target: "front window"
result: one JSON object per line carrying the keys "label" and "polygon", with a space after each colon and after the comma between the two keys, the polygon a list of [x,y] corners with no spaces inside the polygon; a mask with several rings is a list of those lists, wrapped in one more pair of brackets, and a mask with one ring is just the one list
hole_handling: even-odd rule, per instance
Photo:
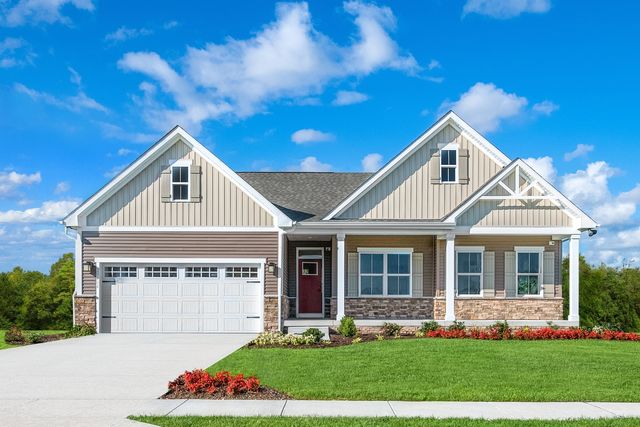
{"label": "front window", "polygon": [[386,253],[384,252],[362,252],[359,254],[360,260],[360,295],[373,296],[410,296],[411,292],[411,253],[395,252]]}
{"label": "front window", "polygon": [[482,251],[459,251],[457,254],[457,283],[458,295],[465,296],[481,295],[482,283]]}
{"label": "front window", "polygon": [[189,166],[172,166],[172,200],[177,201],[189,200]]}
{"label": "front window", "polygon": [[517,292],[518,296],[531,295],[539,295],[541,292],[541,261],[541,252],[523,252],[517,252]]}
{"label": "front window", "polygon": [[441,171],[441,182],[456,182],[457,151],[458,150],[452,149],[444,149],[440,151]]}

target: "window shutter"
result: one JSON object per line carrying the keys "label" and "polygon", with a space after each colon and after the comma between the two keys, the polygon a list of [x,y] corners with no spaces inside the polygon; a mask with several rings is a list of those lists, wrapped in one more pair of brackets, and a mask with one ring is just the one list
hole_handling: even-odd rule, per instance
{"label": "window shutter", "polygon": [[440,173],[441,175],[440,155],[440,151],[432,148],[431,153],[430,176],[430,180],[432,184],[440,184],[441,180]]}
{"label": "window shutter", "polygon": [[459,163],[459,184],[469,184],[469,149],[459,149],[458,153]]}
{"label": "window shutter", "polygon": [[358,291],[358,253],[352,252],[348,253],[347,278],[347,296],[352,297],[357,297],[359,292]]}
{"label": "window shutter", "polygon": [[483,257],[483,297],[495,297],[495,252],[484,252]]}
{"label": "window shutter", "polygon": [[171,167],[168,165],[163,165],[161,174],[160,178],[160,182],[161,202],[171,202]]}
{"label": "window shutter", "polygon": [[412,253],[412,297],[422,297],[424,284],[423,279],[423,253]]}
{"label": "window shutter", "polygon": [[504,252],[504,259],[505,291],[507,297],[516,297],[517,295],[516,270],[515,272],[516,264],[516,252]]}
{"label": "window shutter", "polygon": [[190,201],[197,203],[201,201],[201,167],[196,165],[190,167]]}
{"label": "window shutter", "polygon": [[545,251],[543,254],[543,293],[544,297],[554,297],[555,293],[555,253],[550,251]]}

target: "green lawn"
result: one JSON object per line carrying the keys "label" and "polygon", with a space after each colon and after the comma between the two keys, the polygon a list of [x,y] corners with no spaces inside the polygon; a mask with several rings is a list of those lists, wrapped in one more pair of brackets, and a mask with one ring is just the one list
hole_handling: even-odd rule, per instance
{"label": "green lawn", "polygon": [[[0,330],[0,350],[2,350],[8,348],[16,347],[17,346],[7,344],[4,339],[6,330]],[[39,331],[36,331],[43,333],[47,335],[62,333],[66,332],[67,331],[59,330],[43,330]],[[24,331],[22,332],[26,332],[28,331]]]}
{"label": "green lawn", "polygon": [[210,372],[225,370],[257,375],[263,383],[299,399],[314,399],[443,401],[640,401],[640,342],[577,341],[495,341],[430,339],[392,340],[321,349],[242,348],[209,368]]}
{"label": "green lawn", "polygon": [[597,420],[574,420],[550,421],[532,420],[528,421],[500,420],[443,419],[397,418],[331,418],[275,417],[157,417],[129,417],[142,422],[168,427],[217,427],[222,426],[239,427],[249,426],[282,427],[288,426],[305,427],[326,426],[349,427],[381,426],[400,427],[512,427],[516,425],[520,427],[628,427],[640,425],[640,418],[601,419]]}

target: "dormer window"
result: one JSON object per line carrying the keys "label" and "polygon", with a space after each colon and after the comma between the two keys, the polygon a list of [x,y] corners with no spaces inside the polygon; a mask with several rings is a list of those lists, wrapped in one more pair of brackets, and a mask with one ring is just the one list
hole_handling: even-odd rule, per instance
{"label": "dormer window", "polygon": [[440,153],[440,165],[441,169],[440,174],[441,178],[441,182],[445,183],[448,182],[454,183],[457,182],[457,149],[442,149]]}
{"label": "dormer window", "polygon": [[184,164],[176,163],[171,168],[171,197],[172,201],[188,201],[190,197],[189,194],[189,166]]}

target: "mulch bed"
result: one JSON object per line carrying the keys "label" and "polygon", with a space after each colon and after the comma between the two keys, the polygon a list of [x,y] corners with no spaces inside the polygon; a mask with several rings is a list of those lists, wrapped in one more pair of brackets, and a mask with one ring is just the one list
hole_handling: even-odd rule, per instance
{"label": "mulch bed", "polygon": [[60,334],[56,334],[46,335],[40,338],[38,342],[32,343],[22,342],[24,341],[18,342],[7,342],[7,344],[21,346],[36,344],[47,342],[55,341],[65,339],[65,335],[66,334],[62,333]]}
{"label": "mulch bed", "polygon": [[226,394],[225,390],[221,389],[212,394],[206,393],[191,393],[187,391],[176,392],[170,391],[161,396],[161,399],[198,399],[221,400],[290,400],[291,397],[284,393],[269,387],[261,385],[257,392],[248,391],[243,393],[230,395]]}

